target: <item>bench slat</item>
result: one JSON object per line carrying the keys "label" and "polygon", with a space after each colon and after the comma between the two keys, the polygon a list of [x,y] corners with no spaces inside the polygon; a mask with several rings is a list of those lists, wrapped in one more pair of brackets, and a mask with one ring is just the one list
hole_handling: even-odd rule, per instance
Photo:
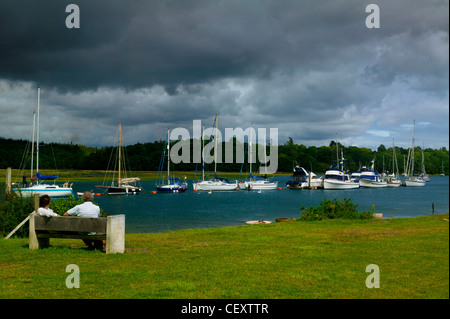
{"label": "bench slat", "polygon": [[80,239],[101,240],[105,240],[106,238],[106,234],[86,235],[88,234],[71,234],[51,233],[37,233],[37,237],[40,238],[54,238],[75,239]]}
{"label": "bench slat", "polygon": [[34,219],[35,225],[35,230],[58,231],[90,232],[97,232],[106,233],[106,228],[107,222],[106,218],[99,217],[99,218],[72,217],[65,216],[63,217],[52,217],[38,216],[36,215]]}

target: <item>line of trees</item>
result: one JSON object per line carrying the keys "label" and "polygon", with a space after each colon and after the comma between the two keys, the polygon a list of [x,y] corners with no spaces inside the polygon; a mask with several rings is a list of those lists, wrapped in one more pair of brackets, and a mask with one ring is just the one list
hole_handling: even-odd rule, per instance
{"label": "line of trees", "polygon": [[[116,148],[112,147],[90,147],[76,144],[40,143],[40,169],[72,169],[103,170],[107,169]],[[326,169],[336,162],[336,145],[334,140],[327,146],[307,146],[294,144],[290,137],[286,144],[278,146],[278,172],[292,172],[293,168],[296,163],[317,173],[324,173]],[[338,149],[343,151],[346,169],[356,171],[362,166],[370,166],[372,160],[375,159],[375,169],[380,172],[385,171],[392,172],[392,148],[380,145],[376,151],[366,148],[352,146],[346,147],[340,144]],[[133,171],[157,171],[164,145],[164,141],[156,141],[143,144],[139,143],[123,147],[127,160],[127,167]],[[0,138],[0,168],[30,169],[31,157],[31,145],[30,141]],[[426,172],[432,174],[449,173],[449,151],[444,147],[440,149],[423,149]],[[249,170],[247,151],[244,164],[240,163],[217,163],[217,170],[227,172],[240,172],[241,167],[245,173]],[[190,148],[190,163],[171,164],[171,169],[179,171],[188,171],[201,170],[201,164],[193,163],[193,148],[191,139]],[[396,147],[396,151],[400,173],[402,173],[408,153],[408,149]],[[415,171],[419,172],[422,159],[422,150],[419,146],[415,150],[416,167]],[[226,143],[233,143],[234,160],[237,140],[222,143],[222,154],[225,154]],[[213,164],[209,164],[205,169],[213,171]],[[257,172],[259,161],[253,167],[253,171]],[[173,140],[170,145],[177,144]],[[247,150],[247,142],[243,145]],[[267,145],[267,155],[270,149]]]}

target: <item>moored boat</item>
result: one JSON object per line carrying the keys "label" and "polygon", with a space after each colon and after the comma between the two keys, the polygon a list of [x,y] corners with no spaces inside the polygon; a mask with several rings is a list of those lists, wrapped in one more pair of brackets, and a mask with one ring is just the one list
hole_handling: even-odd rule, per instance
{"label": "moored boat", "polygon": [[[105,180],[103,185],[96,185],[97,188],[104,188],[106,189],[105,193],[109,195],[132,195],[140,193],[142,191],[142,187],[139,185],[140,181],[140,177],[127,177],[127,172],[126,172],[124,156],[122,147],[121,134],[121,123],[119,123],[118,134],[117,160],[118,170],[118,175],[116,181],[115,174],[115,168],[111,171],[106,173]],[[111,177],[111,181],[106,182],[108,175]],[[126,175],[123,179],[122,174]]]}
{"label": "moored boat", "polygon": [[415,130],[415,120],[413,121],[413,125],[412,138],[411,147],[409,150],[407,165],[406,174],[404,181],[405,182],[405,186],[412,187],[421,187],[425,186],[426,182],[424,181],[422,177],[414,174],[414,156],[415,151],[414,144],[415,140],[414,136]]}
{"label": "moored boat", "polygon": [[325,173],[325,177],[323,183],[325,189],[352,189],[359,188],[360,186],[358,181],[351,180],[349,174],[345,172],[338,168],[329,168]]}
{"label": "moored boat", "polygon": [[214,179],[206,180],[205,181],[204,168],[205,163],[203,155],[202,157],[202,163],[203,161],[202,170],[202,180],[193,183],[193,187],[194,191],[231,191],[239,189],[237,181],[231,182],[226,178],[217,176],[217,143],[218,119],[218,115],[216,115],[215,122],[215,134],[214,141],[215,145],[214,152],[214,164],[215,162],[214,171]]}
{"label": "moored boat", "polygon": [[[180,182],[179,178],[171,178],[170,175],[170,130],[168,130],[165,145],[164,145],[159,168],[158,173],[157,179],[156,188],[158,192],[167,193],[174,193],[183,192],[187,190],[188,186],[186,182]],[[165,159],[166,151],[167,149],[167,184],[162,179],[162,173],[164,165]]]}
{"label": "moored boat", "polygon": [[[31,176],[34,175],[33,167],[34,161],[33,157],[34,155],[34,142],[35,130],[37,135],[36,142],[36,176],[31,178],[31,183],[26,183],[26,176],[24,176],[22,184],[15,183],[11,185],[13,190],[18,196],[27,197],[32,197],[36,194],[39,196],[46,195],[53,197],[66,197],[73,196],[72,184],[69,185],[68,181],[62,185],[58,185],[54,182],[59,176],[52,176],[44,175],[39,172],[39,130],[40,98],[40,87],[38,87],[37,94],[37,114],[35,111],[33,118],[32,148],[31,155]],[[53,181],[53,184],[48,184],[44,182],[49,180]]]}
{"label": "moored boat", "polygon": [[315,173],[297,165],[296,165],[293,172],[292,179],[286,183],[287,188],[292,189],[296,189],[317,188],[324,188],[324,182],[323,178],[319,178]]}
{"label": "moored boat", "polygon": [[383,187],[387,187],[387,182],[382,179],[378,172],[374,170],[374,160],[372,160],[372,162],[371,169],[362,170],[360,176],[359,181],[360,187],[379,188]]}
{"label": "moored boat", "polygon": [[344,171],[344,159],[342,151],[340,160],[339,157],[339,151],[338,147],[339,145],[337,141],[337,134],[336,137],[336,143],[337,163],[327,170],[325,173],[324,182],[323,180],[324,189],[355,189],[360,187],[359,180],[352,180],[348,172]]}

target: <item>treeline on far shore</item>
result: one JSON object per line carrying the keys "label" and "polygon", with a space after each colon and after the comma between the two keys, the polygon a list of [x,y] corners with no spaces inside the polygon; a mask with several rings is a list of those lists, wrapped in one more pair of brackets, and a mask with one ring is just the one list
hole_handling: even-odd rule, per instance
{"label": "treeline on far shore", "polygon": [[[40,169],[68,169],[101,170],[112,169],[117,147],[90,147],[78,144],[40,143],[39,164]],[[308,146],[294,144],[291,138],[285,144],[278,147],[278,172],[292,172],[294,165],[298,164],[317,173],[324,173],[332,164],[336,163],[336,144],[332,140],[328,146]],[[339,154],[342,149],[345,160],[345,168],[351,171],[356,171],[362,166],[370,166],[372,160],[375,159],[375,169],[380,172],[385,171],[392,172],[392,148],[381,144],[376,151],[370,149],[353,146],[344,146],[339,143]],[[146,143],[139,143],[122,147],[126,160],[126,169],[133,171],[157,171],[159,167],[162,153],[164,146],[164,140]],[[31,142],[24,140],[17,140],[0,138],[0,168],[29,169],[31,164]],[[428,174],[449,174],[449,151],[444,147],[440,149],[432,149],[428,148],[423,150],[425,167]],[[236,157],[233,153],[234,163],[217,163],[217,171],[226,172],[249,172],[248,151],[244,158],[244,164],[235,162]],[[171,164],[171,170],[180,171],[188,171],[201,170],[201,164],[194,163],[192,141],[191,139],[190,148],[190,163]],[[399,169],[402,174],[408,154],[408,149],[396,147],[396,151]],[[415,172],[421,172],[422,152],[421,147],[415,147]],[[233,150],[236,151],[237,140],[231,140],[222,144],[222,153],[224,158],[226,143],[233,143]],[[252,172],[258,172],[260,158],[256,157],[257,163],[253,164]],[[207,170],[213,170],[213,164],[209,164]],[[243,147],[247,151],[247,142]],[[270,155],[269,146],[266,153]],[[173,140],[170,145],[177,144]]]}

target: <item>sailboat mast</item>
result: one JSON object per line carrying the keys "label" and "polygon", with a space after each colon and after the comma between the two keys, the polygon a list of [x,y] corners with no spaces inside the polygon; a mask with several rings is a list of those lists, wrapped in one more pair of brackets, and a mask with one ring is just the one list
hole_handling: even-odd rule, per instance
{"label": "sailboat mast", "polygon": [[33,119],[32,142],[31,159],[31,173],[30,178],[34,177],[33,176],[34,158],[34,150],[35,136],[35,132],[36,116],[36,112],[33,112]]}
{"label": "sailboat mast", "polygon": [[250,129],[250,133],[249,150],[250,163],[249,168],[250,172],[250,176],[251,178],[252,170],[252,134],[253,128],[251,123]]}
{"label": "sailboat mast", "polygon": [[217,154],[218,150],[217,149],[217,138],[218,134],[217,136],[218,130],[218,116],[216,113],[216,122],[215,139],[215,149],[214,154],[215,160],[214,158],[215,166],[215,172],[216,174],[217,160]]}
{"label": "sailboat mast", "polygon": [[[394,139],[392,140],[393,156],[393,161],[392,168],[394,176],[395,177],[397,177],[396,170],[395,162],[396,160],[396,155],[394,143]],[[398,172],[398,169],[397,170]]]}
{"label": "sailboat mast", "polygon": [[336,135],[336,146],[337,162],[337,168],[340,169],[339,155],[338,146],[338,141],[337,132]]}
{"label": "sailboat mast", "polygon": [[118,151],[119,155],[118,153],[118,186],[121,187],[121,123],[119,123],[119,136]]}
{"label": "sailboat mast", "polygon": [[167,154],[168,162],[167,168],[168,178],[168,184],[170,184],[170,166],[169,168],[170,164],[170,130],[169,128],[167,135],[168,133],[167,140],[168,140],[167,145],[167,150],[168,156]]}
{"label": "sailboat mast", "polygon": [[204,181],[204,135],[203,137],[204,131],[204,125],[202,128],[202,137],[201,135],[202,143],[202,149],[201,153],[202,157],[202,181]]}
{"label": "sailboat mast", "polygon": [[414,144],[415,140],[414,136],[415,128],[415,120],[413,120],[413,125],[412,142],[412,146],[411,153],[412,151],[411,158],[411,177],[415,176],[414,175]]}
{"label": "sailboat mast", "polygon": [[37,111],[37,134],[36,147],[37,151],[36,156],[37,157],[36,162],[36,170],[38,173],[39,169],[39,117],[40,99],[40,88],[38,85],[38,94]]}

